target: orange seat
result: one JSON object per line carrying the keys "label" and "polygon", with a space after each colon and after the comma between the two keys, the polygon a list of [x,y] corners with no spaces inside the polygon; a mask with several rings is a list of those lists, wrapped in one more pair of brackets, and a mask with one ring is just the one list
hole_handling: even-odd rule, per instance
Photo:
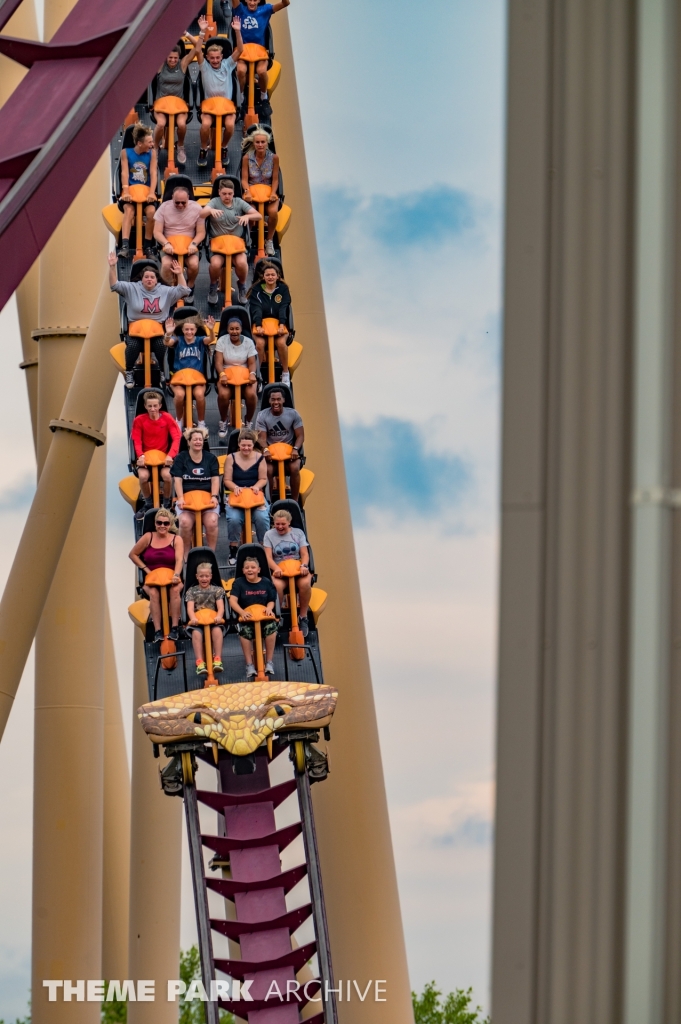
{"label": "orange seat", "polygon": [[199,624],[205,626],[213,625],[217,617],[217,612],[211,609],[201,609],[195,610],[194,617]]}
{"label": "orange seat", "polygon": [[144,453],[145,465],[149,467],[162,466],[164,465],[167,457],[167,453],[159,450],[152,449]]}
{"label": "orange seat", "polygon": [[169,242],[172,246],[175,255],[183,256],[187,254],[189,246],[193,243],[193,238],[185,235],[179,235],[177,236],[167,236]]}
{"label": "orange seat", "polygon": [[212,498],[209,492],[201,490],[192,490],[185,493],[183,497],[184,507],[187,511],[200,512],[209,510],[213,510]]}
{"label": "orange seat", "polygon": [[191,386],[206,384],[206,379],[203,374],[196,370],[187,368],[178,371],[171,377],[170,382],[172,384]]}
{"label": "orange seat", "polygon": [[238,496],[231,492],[228,502],[230,506],[245,509],[255,508],[265,504],[265,499],[261,490],[256,493],[249,487],[242,489]]}
{"label": "orange seat", "polygon": [[229,385],[236,386],[243,386],[250,383],[250,372],[246,366],[228,366],[223,372],[226,380]]}
{"label": "orange seat", "polygon": [[201,104],[201,111],[216,116],[224,116],[236,113],[236,107],[232,100],[222,97],[217,96],[204,99]]}
{"label": "orange seat", "polygon": [[278,442],[268,446],[269,453],[272,459],[276,461],[284,461],[290,459],[292,454],[292,446],[282,442]]}
{"label": "orange seat", "polygon": [[282,575],[289,578],[299,576],[301,571],[301,561],[294,559],[286,559],[276,565]]}
{"label": "orange seat", "polygon": [[164,327],[159,321],[148,319],[141,319],[139,320],[130,322],[128,328],[128,334],[133,337],[141,337],[147,339],[162,336],[166,333]]}
{"label": "orange seat", "polygon": [[146,202],[151,191],[149,186],[141,184],[134,184],[129,187],[127,191],[131,198],[136,203],[144,203]]}
{"label": "orange seat", "polygon": [[255,622],[264,621],[270,621],[277,618],[276,616],[267,612],[266,606],[259,604],[252,604],[247,609],[251,616],[250,620],[240,617],[238,621],[243,622],[253,621]]}
{"label": "orange seat", "polygon": [[264,334],[269,337],[273,337],[277,335],[279,327],[279,322],[277,319],[268,317],[263,319],[261,326]]}
{"label": "orange seat", "polygon": [[242,237],[233,235],[221,235],[212,238],[210,242],[211,251],[224,255],[232,255],[246,251],[245,241]]}
{"label": "orange seat", "polygon": [[248,190],[254,202],[259,203],[265,203],[276,197],[276,193],[273,197],[271,185],[256,183],[248,186]]}
{"label": "orange seat", "polygon": [[150,585],[163,587],[171,584],[175,574],[173,569],[162,567],[154,570],[147,574],[143,583]]}
{"label": "orange seat", "polygon": [[188,112],[189,108],[184,100],[175,96],[167,96],[156,99],[153,104],[153,110],[168,115],[175,115]]}
{"label": "orange seat", "polygon": [[263,60],[268,60],[269,56],[268,52],[264,47],[254,43],[246,43],[243,47],[238,59],[248,63],[252,62],[254,63]]}

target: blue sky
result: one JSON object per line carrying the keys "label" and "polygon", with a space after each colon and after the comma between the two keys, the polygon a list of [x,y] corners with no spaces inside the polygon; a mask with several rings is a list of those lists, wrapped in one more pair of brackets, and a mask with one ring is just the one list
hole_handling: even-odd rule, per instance
{"label": "blue sky", "polygon": [[[487,1005],[493,788],[500,340],[500,266],[502,210],[505,6],[500,0],[435,0],[424,8],[401,0],[333,3],[292,0],[290,15],[337,388],[412,984],[418,988],[433,977],[443,989],[473,985],[477,1000]],[[24,1014],[29,976],[32,746],[30,665],[0,751],[0,772],[16,781],[0,793],[3,834],[0,864],[0,1019]],[[0,314],[6,388],[0,418],[5,484],[0,504],[0,586],[4,583],[30,499],[33,457],[14,309]],[[127,458],[119,395],[114,396],[109,419],[108,581],[125,719],[131,722],[129,594],[129,521],[116,487]],[[446,727],[435,745],[428,732],[405,751],[399,709],[415,686]],[[183,940],[192,941],[193,909],[185,886]]]}

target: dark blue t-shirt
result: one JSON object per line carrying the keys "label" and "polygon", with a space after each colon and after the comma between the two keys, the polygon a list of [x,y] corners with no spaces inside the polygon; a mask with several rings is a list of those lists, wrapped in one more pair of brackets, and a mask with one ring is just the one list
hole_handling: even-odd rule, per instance
{"label": "dark blue t-shirt", "polygon": [[189,345],[182,339],[178,341],[177,351],[174,363],[174,371],[176,372],[182,369],[192,369],[202,373],[203,371],[203,362],[204,346],[202,338]]}
{"label": "dark blue t-shirt", "polygon": [[240,4],[232,9],[232,16],[241,18],[241,32],[244,43],[254,43],[264,47],[266,30],[273,12],[273,4],[265,4],[257,8],[255,12],[251,12],[244,4]]}

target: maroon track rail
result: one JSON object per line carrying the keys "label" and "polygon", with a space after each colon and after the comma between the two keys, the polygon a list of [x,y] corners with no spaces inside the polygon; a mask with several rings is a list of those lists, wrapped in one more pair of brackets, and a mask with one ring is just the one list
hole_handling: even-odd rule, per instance
{"label": "maroon track rail", "polygon": [[[4,306],[38,256],[119,127],[170,50],[202,6],[202,0],[79,0],[48,44],[0,36],[0,52],[31,69],[0,111],[0,138],[4,140],[0,160],[0,309]],[[0,26],[5,24],[19,3],[13,0],[0,1]]]}

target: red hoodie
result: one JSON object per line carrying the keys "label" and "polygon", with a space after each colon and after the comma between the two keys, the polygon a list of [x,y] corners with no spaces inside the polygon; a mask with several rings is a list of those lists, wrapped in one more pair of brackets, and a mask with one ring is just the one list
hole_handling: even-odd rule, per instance
{"label": "red hoodie", "polygon": [[181,435],[179,425],[171,415],[162,411],[158,420],[153,420],[146,412],[134,418],[131,435],[136,455],[138,459],[144,452],[154,449],[167,452],[173,459],[178,453]]}

